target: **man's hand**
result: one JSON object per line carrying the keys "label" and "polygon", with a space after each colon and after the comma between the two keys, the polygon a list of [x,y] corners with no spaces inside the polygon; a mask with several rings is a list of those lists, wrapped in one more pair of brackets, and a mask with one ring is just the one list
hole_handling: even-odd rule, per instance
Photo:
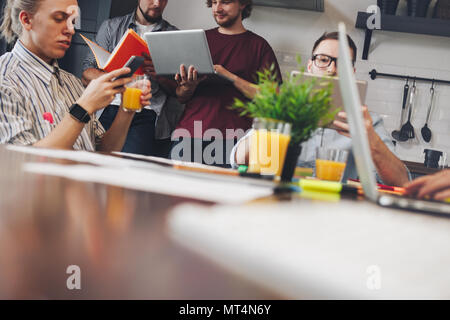
{"label": "man's hand", "polygon": [[144,52],[143,51],[142,55],[144,58],[143,71],[148,75],[149,75],[154,78],[156,77],[156,74],[155,69],[153,64],[152,59],[150,55]]}
{"label": "man's hand", "polygon": [[450,169],[448,169],[432,175],[430,175],[419,178],[405,185],[406,191],[408,195],[414,196],[418,198],[430,198],[435,200],[442,201],[450,198]]}
{"label": "man's hand", "polygon": [[234,82],[236,80],[237,76],[232,73],[223,67],[224,66],[218,65],[214,65],[215,72],[225,77]]}
{"label": "man's hand", "polygon": [[204,80],[206,76],[199,78],[197,70],[191,65],[186,72],[185,65],[180,65],[180,72],[175,75],[175,79],[177,83],[177,87],[176,91],[177,95],[182,102],[184,102],[190,99],[195,91],[199,83]]}
{"label": "man's hand", "polygon": [[[351,138],[349,125],[347,121],[347,113],[343,111],[342,111],[337,114],[338,119],[334,120],[332,124],[336,127],[336,129],[340,134],[345,136]],[[370,139],[371,134],[375,133],[373,125],[373,121],[371,117],[367,106],[362,106],[364,122],[367,131]]]}
{"label": "man's hand", "polygon": [[151,81],[149,80],[142,80],[145,82],[141,85],[143,85],[142,93],[140,99],[141,105],[143,106],[147,106],[151,104],[150,99],[151,101],[152,96],[151,91]]}
{"label": "man's hand", "polygon": [[130,83],[132,79],[130,78],[125,78],[113,80],[114,79],[131,71],[129,68],[122,68],[103,75],[95,80],[92,80],[81,96],[76,102],[88,111],[88,113],[92,114],[96,111],[105,107],[112,102],[116,94],[122,94],[125,90],[125,84]]}
{"label": "man's hand", "polygon": [[253,99],[259,91],[259,87],[257,85],[245,80],[234,74],[229,71],[222,66],[220,65],[214,65],[214,68],[217,74],[219,74],[223,76],[232,82],[235,87],[240,91],[249,99]]}

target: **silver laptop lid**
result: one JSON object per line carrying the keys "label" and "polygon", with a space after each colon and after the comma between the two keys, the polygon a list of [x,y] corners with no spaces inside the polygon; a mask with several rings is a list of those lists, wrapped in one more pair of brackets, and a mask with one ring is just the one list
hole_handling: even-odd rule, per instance
{"label": "silver laptop lid", "polygon": [[351,60],[350,53],[345,24],[340,22],[339,27],[339,55],[338,72],[339,76],[341,93],[345,110],[347,114],[352,140],[352,147],[358,174],[364,190],[365,196],[373,201],[377,201],[378,194],[375,176],[375,167],[373,163],[367,133],[364,124],[363,116],[361,106],[361,102],[356,84],[353,66]]}
{"label": "silver laptop lid", "polygon": [[179,70],[180,65],[183,64],[187,67],[193,65],[200,74],[214,74],[214,69],[206,36],[204,30],[185,30],[181,31],[170,31],[145,33],[144,37],[149,47],[155,70],[158,75],[175,75]]}

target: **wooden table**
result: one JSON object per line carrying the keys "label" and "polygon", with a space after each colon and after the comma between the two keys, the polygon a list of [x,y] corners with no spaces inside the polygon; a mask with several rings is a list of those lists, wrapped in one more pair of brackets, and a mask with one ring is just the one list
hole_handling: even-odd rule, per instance
{"label": "wooden table", "polygon": [[[22,172],[22,164],[28,161],[39,162],[62,162],[56,160],[9,151],[4,146],[0,146],[0,160],[2,164],[0,190],[0,299],[272,299],[283,298],[224,270],[216,265],[182,248],[169,239],[166,228],[167,213],[177,205],[193,200],[150,193],[138,192],[117,187]],[[79,266],[81,271],[81,290],[68,290],[66,283],[70,275],[65,272],[70,265]],[[211,207],[212,203],[195,202]]]}

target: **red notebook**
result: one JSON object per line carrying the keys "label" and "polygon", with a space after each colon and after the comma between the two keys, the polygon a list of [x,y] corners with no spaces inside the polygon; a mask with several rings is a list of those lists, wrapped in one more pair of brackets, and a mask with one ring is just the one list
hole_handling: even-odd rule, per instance
{"label": "red notebook", "polygon": [[[122,68],[130,58],[132,56],[142,56],[143,51],[144,52],[150,55],[149,49],[147,44],[133,29],[129,29],[121,39],[115,48],[112,53],[110,53],[94,42],[81,35],[81,36],[87,44],[93,53],[99,68],[107,72]],[[136,71],[136,74],[140,75],[144,74],[142,67]]]}

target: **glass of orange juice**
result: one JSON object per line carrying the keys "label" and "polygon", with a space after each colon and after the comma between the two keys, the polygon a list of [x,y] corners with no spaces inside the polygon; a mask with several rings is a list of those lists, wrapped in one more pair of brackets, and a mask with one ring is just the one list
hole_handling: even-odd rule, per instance
{"label": "glass of orange juice", "polygon": [[282,171],[287,150],[291,137],[291,132],[292,124],[272,119],[259,118],[255,118],[253,122],[253,127],[254,131],[250,138],[249,167],[249,172],[267,175],[281,176]]}
{"label": "glass of orange juice", "polygon": [[131,111],[140,112],[143,107],[140,100],[143,90],[148,86],[148,82],[149,78],[146,74],[141,76],[134,76],[133,81],[126,85],[126,89],[123,95],[122,106],[125,111]]}
{"label": "glass of orange juice", "polygon": [[315,174],[318,179],[332,181],[341,181],[344,172],[346,167],[346,163],[348,156],[348,151],[344,150],[336,149],[324,148],[320,147],[316,149],[316,153]]}

